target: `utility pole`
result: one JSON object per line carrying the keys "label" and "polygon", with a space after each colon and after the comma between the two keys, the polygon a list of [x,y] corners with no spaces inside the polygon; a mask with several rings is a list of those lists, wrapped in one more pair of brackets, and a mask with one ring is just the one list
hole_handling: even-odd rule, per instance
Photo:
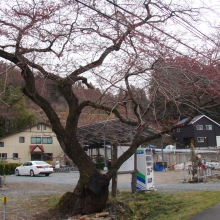
{"label": "utility pole", "polygon": [[162,157],[162,161],[164,161],[163,147],[163,136],[161,134],[161,149]]}
{"label": "utility pole", "polygon": [[[111,145],[112,145],[113,150],[112,151],[112,157],[111,164],[113,165],[117,159],[118,155],[117,156],[118,148],[118,143],[117,141],[113,141]],[[111,193],[112,197],[116,197],[117,193],[117,173],[112,179],[112,191]]]}

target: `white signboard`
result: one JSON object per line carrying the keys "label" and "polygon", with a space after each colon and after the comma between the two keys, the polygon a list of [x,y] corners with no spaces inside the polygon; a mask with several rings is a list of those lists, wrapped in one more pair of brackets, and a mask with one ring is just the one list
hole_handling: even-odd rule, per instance
{"label": "white signboard", "polygon": [[[132,155],[129,159],[124,162],[118,171],[127,171],[134,170],[134,155]],[[127,146],[118,146],[118,157],[120,157],[129,147]]]}

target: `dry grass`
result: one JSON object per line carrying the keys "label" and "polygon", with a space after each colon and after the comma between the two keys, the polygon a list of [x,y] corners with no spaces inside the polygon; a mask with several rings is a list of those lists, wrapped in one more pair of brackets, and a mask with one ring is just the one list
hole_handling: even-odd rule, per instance
{"label": "dry grass", "polygon": [[[167,193],[160,193],[156,192],[131,194],[130,192],[120,192],[117,199],[111,199],[107,209],[104,211],[109,211],[111,215],[116,217],[115,219],[137,220],[141,219],[150,220],[158,220],[162,219],[177,220],[175,219],[182,220],[187,219],[191,216],[220,202],[220,191],[197,191],[195,192]],[[52,194],[50,195],[19,195],[9,198],[7,205],[7,219],[14,220],[35,220],[64,219],[66,218],[52,217],[51,216],[56,213],[48,213],[47,210],[57,204],[59,197],[60,199],[61,194]],[[3,204],[1,204],[1,208],[3,209]]]}
{"label": "dry grass", "polygon": [[[111,198],[108,208],[106,210],[110,212],[112,216],[121,216],[117,219],[136,220],[143,219],[158,220],[163,219],[176,220],[187,219],[191,216],[220,202],[220,191],[197,191],[193,192],[168,193],[160,193],[156,192],[148,193],[140,193],[132,194],[129,192],[120,192],[116,200]],[[2,190],[1,195],[8,195],[8,201],[6,207],[7,212],[6,219],[13,220],[38,220],[66,219],[64,218],[52,218],[52,213],[47,212],[48,209],[55,206],[64,192],[73,190],[70,187],[57,185],[53,185],[26,183],[9,183],[7,191]],[[177,182],[181,181],[182,173],[180,172],[171,172],[169,173],[163,172],[158,174],[160,176],[155,177],[157,182]],[[42,189],[47,189],[54,192],[53,194],[41,194]],[[219,177],[208,181],[212,181],[220,183]],[[5,207],[0,202],[0,212]],[[29,193],[32,189],[36,190],[34,194]],[[9,193],[15,190],[19,193]],[[2,211],[0,214],[0,220],[1,218]]]}
{"label": "dry grass", "polygon": [[[46,195],[42,196],[38,195],[15,195],[11,196],[8,196],[9,200],[6,204],[6,219],[13,220],[36,220],[36,215],[42,212],[47,210],[54,205],[54,202],[50,202],[52,201],[56,201],[59,197],[59,195]],[[1,202],[0,209],[3,211],[4,206]],[[2,214],[3,217],[3,212]]]}
{"label": "dry grass", "polygon": [[[6,183],[5,187],[1,188],[1,197],[6,196],[8,197],[8,201],[6,204],[6,219],[11,220],[36,220],[35,216],[41,213],[46,211],[57,203],[60,197],[62,196],[63,192],[71,190],[71,188],[66,186],[54,185],[41,184],[35,183]],[[1,213],[3,217],[4,204],[0,202],[0,216],[1,220]],[[45,194],[45,189],[46,190],[55,192],[51,194]],[[31,194],[31,190],[35,190],[35,192]],[[42,195],[42,188],[44,192]]]}

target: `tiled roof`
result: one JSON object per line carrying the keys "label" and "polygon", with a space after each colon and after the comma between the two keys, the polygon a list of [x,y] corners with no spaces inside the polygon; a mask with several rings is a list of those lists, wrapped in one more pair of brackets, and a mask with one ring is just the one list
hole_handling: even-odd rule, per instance
{"label": "tiled roof", "polygon": [[[78,127],[77,134],[77,136],[80,140],[83,145],[100,145],[100,146],[104,144],[109,145],[112,141],[116,140],[120,143],[127,143],[131,142],[132,138],[135,134],[137,128],[123,123],[118,119],[114,119],[106,121]],[[145,130],[142,135],[145,136],[153,135],[159,132],[159,131],[149,126],[145,129]]]}

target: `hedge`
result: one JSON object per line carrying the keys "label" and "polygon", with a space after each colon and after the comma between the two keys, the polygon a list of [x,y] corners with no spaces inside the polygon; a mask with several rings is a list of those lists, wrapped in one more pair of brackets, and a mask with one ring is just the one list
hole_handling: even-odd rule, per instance
{"label": "hedge", "polygon": [[8,175],[16,174],[15,173],[15,169],[16,167],[22,165],[19,163],[0,163],[0,175],[5,175],[3,174]]}
{"label": "hedge", "polygon": [[104,162],[98,162],[94,165],[96,165],[96,169],[103,170],[104,166]]}
{"label": "hedge", "polygon": [[[103,170],[105,166],[104,162],[98,162],[94,165],[96,165],[96,169],[101,170]],[[111,167],[111,163],[112,162],[108,161],[107,165],[108,171]]]}

